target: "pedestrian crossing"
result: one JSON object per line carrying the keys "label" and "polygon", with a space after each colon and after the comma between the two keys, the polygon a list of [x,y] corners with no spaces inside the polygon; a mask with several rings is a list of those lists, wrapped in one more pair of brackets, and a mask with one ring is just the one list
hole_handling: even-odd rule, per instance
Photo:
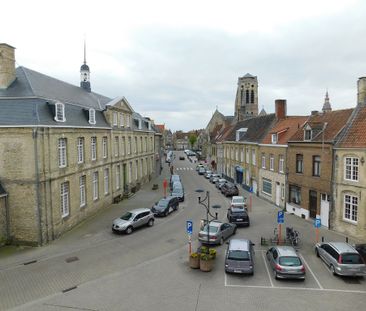
{"label": "pedestrian crossing", "polygon": [[182,170],[187,171],[185,170],[189,171],[192,170],[190,171],[195,170],[191,167],[179,167],[174,169],[177,171]]}

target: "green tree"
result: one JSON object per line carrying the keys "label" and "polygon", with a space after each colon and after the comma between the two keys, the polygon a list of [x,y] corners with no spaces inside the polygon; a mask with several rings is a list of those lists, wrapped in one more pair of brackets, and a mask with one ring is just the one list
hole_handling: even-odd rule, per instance
{"label": "green tree", "polygon": [[197,136],[194,134],[190,134],[189,138],[189,142],[191,146],[191,148],[192,150],[197,140]]}

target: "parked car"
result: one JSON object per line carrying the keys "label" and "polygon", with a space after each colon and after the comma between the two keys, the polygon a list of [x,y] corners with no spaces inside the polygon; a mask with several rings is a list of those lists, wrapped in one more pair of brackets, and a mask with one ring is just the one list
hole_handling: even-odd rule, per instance
{"label": "parked car", "polygon": [[233,196],[231,202],[230,206],[233,207],[238,207],[247,208],[246,199],[242,196]]}
{"label": "parked car", "polygon": [[171,187],[171,191],[176,188],[183,188],[183,184],[179,181],[175,181],[175,183],[174,181]]}
{"label": "parked car", "polygon": [[203,164],[199,164],[196,166],[196,170],[198,173],[198,171],[201,167],[204,168],[204,165]]}
{"label": "parked car", "polygon": [[150,227],[154,225],[154,215],[150,209],[145,208],[135,209],[128,212],[121,216],[121,217],[114,220],[112,226],[112,232],[123,232],[127,234],[132,234],[133,230],[139,227],[146,225]]}
{"label": "parked car", "polygon": [[304,281],[306,275],[305,268],[299,256],[294,248],[289,246],[274,246],[269,249],[266,253],[267,259],[269,260],[270,266],[273,271],[275,278],[280,278],[303,279]]}
{"label": "parked car", "polygon": [[228,183],[223,186],[222,185],[221,191],[226,197],[231,196],[237,196],[239,194],[239,190],[238,190],[237,186],[231,183]]}
{"label": "parked car", "polygon": [[173,186],[173,183],[176,182],[181,182],[180,176],[178,175],[173,174],[173,175],[170,176],[170,187],[172,190]]}
{"label": "parked car", "polygon": [[204,175],[205,178],[208,179],[209,179],[212,174],[212,171],[210,170],[206,170],[205,174]]}
{"label": "parked car", "polygon": [[[185,199],[184,189],[183,186],[176,186],[174,187],[173,185],[173,190],[171,192],[171,196],[176,197],[177,197],[180,202],[183,202]],[[175,185],[179,183],[177,183],[177,182],[173,184]]]}
{"label": "parked car", "polygon": [[215,183],[217,179],[218,180],[220,178],[220,174],[214,173],[210,176],[209,180],[211,183]]}
{"label": "parked car", "polygon": [[198,170],[198,174],[200,175],[204,175],[206,171],[204,167],[200,167]]}
{"label": "parked car", "polygon": [[228,210],[227,214],[227,218],[230,223],[234,223],[238,225],[249,226],[250,226],[250,221],[249,216],[247,211],[244,207],[240,206],[231,206]]}
{"label": "parked car", "polygon": [[155,216],[162,216],[166,217],[167,216],[172,212],[178,210],[179,204],[179,199],[175,196],[169,196],[167,197],[162,199],[155,203],[151,210]]}
{"label": "parked car", "polygon": [[343,242],[323,242],[316,244],[315,249],[316,255],[322,259],[328,266],[334,275],[351,276],[366,276],[366,266],[361,256],[354,247],[347,243]]}
{"label": "parked car", "polygon": [[222,245],[224,242],[224,240],[231,236],[235,234],[237,226],[235,224],[227,223],[223,223],[219,221],[214,220],[214,221],[209,222],[209,227],[206,223],[200,232],[199,231],[198,237],[199,241],[204,244],[218,244]]}
{"label": "parked car", "polygon": [[361,256],[365,264],[366,262],[366,243],[362,243],[364,244],[357,244],[354,246],[355,248]]}
{"label": "parked car", "polygon": [[216,188],[220,189],[221,191],[221,187],[228,181],[225,179],[221,178],[216,182],[215,186],[216,184]]}
{"label": "parked car", "polygon": [[254,274],[254,256],[255,254],[253,246],[256,245],[249,240],[245,239],[231,239],[228,243],[228,245],[225,256],[225,272],[228,273],[249,274],[252,275]]}

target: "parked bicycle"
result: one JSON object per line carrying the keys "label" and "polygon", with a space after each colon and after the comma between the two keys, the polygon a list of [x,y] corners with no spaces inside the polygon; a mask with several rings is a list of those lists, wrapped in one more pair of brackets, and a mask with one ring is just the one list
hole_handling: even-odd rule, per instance
{"label": "parked bicycle", "polygon": [[298,231],[293,229],[293,227],[286,227],[286,238],[292,245],[293,246],[298,246],[298,245],[300,241],[299,233]]}

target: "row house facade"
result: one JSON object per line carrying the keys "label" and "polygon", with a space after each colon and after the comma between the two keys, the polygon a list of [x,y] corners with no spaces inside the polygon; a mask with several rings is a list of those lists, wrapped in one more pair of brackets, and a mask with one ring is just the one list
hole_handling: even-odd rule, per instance
{"label": "row house facade", "polygon": [[336,141],[342,131],[349,120],[352,113],[353,109],[343,109],[345,110],[329,111],[320,113],[314,112],[300,129],[294,135],[288,143],[288,152],[287,156],[288,172],[288,196],[287,211],[291,212],[298,216],[306,219],[320,217],[323,226],[329,227],[329,222],[330,212],[334,209],[331,205],[333,172],[333,148]]}
{"label": "row house facade", "polygon": [[0,200],[0,222],[5,224],[5,236],[0,238],[3,242],[20,244],[41,245],[53,240],[95,213],[135,191],[153,175],[155,170],[154,133],[151,121],[134,112],[127,100],[123,97],[112,99],[91,91],[89,69],[85,62],[80,68],[81,78],[80,87],[69,84],[24,67],[15,68],[14,48],[6,44],[0,44],[0,183],[3,190]]}

